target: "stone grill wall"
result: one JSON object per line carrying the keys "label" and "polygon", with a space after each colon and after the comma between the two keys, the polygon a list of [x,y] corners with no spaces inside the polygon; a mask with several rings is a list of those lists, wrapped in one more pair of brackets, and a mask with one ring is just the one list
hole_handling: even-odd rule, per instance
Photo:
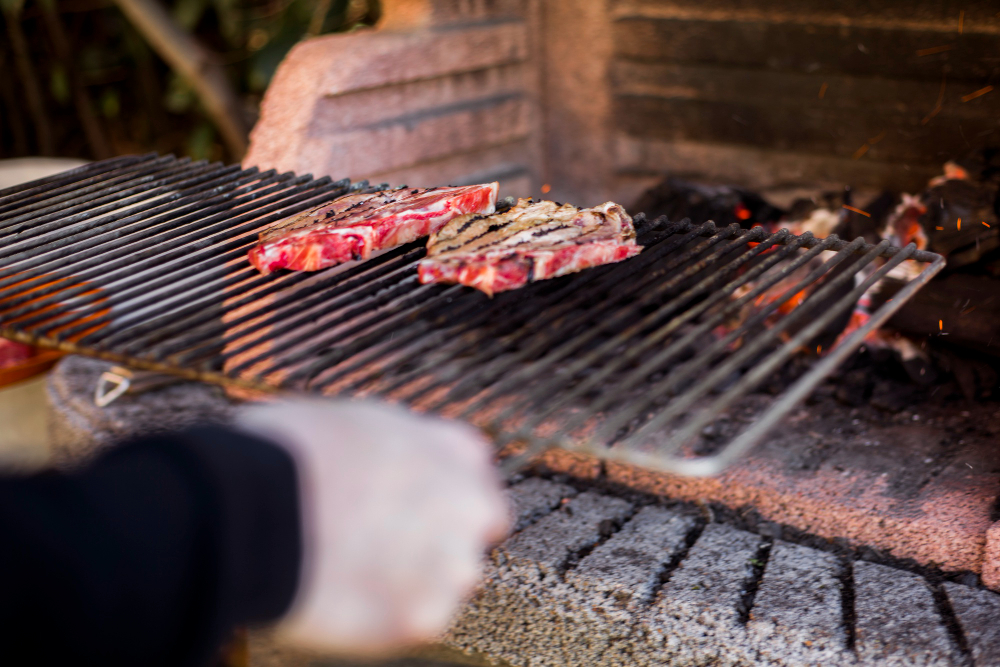
{"label": "stone grill wall", "polygon": [[281,64],[263,102],[260,121],[251,134],[251,146],[243,164],[307,173],[416,186],[459,185],[500,179],[504,193],[529,194],[536,189],[538,156],[535,68],[531,44],[530,3],[526,0],[407,2],[384,2],[385,24],[379,29],[327,36],[298,44]]}
{"label": "stone grill wall", "polygon": [[267,94],[245,163],[307,173],[421,185],[459,184],[499,178],[504,194],[538,195],[544,183],[552,199],[590,205],[613,198],[627,205],[665,172],[697,179],[731,182],[757,188],[809,185],[921,188],[946,160],[979,146],[1000,145],[1000,90],[963,102],[969,94],[1000,81],[1000,16],[992,2],[891,1],[874,8],[860,1],[619,0],[384,0],[384,20],[377,29],[313,39],[298,45],[281,65]]}

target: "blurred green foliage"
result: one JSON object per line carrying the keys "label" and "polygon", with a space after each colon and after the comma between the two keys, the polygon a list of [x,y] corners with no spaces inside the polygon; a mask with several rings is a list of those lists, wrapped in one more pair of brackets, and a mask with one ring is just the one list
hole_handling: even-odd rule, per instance
{"label": "blurred green foliage", "polygon": [[[158,57],[111,0],[0,0],[0,119],[0,158],[45,153],[42,129],[51,135],[50,152],[62,156],[96,158],[93,144],[82,129],[87,109],[106,137],[110,154],[156,151],[200,158],[232,160],[190,86]],[[377,0],[160,0],[178,23],[218,57],[244,104],[249,127],[254,122],[261,97],[281,60],[296,43],[306,37],[354,29],[375,23],[378,17]],[[63,32],[71,57],[60,59],[57,32]],[[55,8],[47,17],[44,8]]]}

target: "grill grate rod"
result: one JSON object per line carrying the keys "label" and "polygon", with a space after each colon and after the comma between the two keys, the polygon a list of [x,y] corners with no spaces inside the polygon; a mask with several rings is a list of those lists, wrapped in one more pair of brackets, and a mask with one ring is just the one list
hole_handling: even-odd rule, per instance
{"label": "grill grate rod", "polygon": [[[581,295],[585,296],[587,287],[608,286],[607,274],[599,270],[585,273],[572,283],[556,286],[542,284],[530,308],[522,308],[520,313],[509,314],[509,307],[520,300],[511,295],[502,295],[497,301],[497,306],[470,320],[462,322],[459,329],[450,333],[450,337],[454,338],[473,331],[486,320],[503,312],[505,316],[502,330],[496,333],[500,336],[515,333],[519,328],[534,329],[552,324],[562,315],[581,303]],[[398,329],[384,327],[380,335],[372,335],[374,345],[388,341],[406,341],[413,335],[413,329],[424,331],[419,322],[401,333]],[[669,243],[648,252],[641,262],[635,262],[629,268],[631,273],[637,272],[661,255],[661,251],[671,248]],[[343,372],[324,376],[322,383],[312,385],[317,388],[328,388],[337,378],[344,376]],[[354,381],[354,388],[360,388],[361,378]],[[489,357],[491,351],[482,350],[480,354]],[[457,349],[452,354],[460,355],[465,350]],[[478,299],[466,299],[474,303],[483,303]],[[477,341],[466,346],[479,345]],[[621,279],[620,273],[615,279]]]}
{"label": "grill grate rod", "polygon": [[[779,232],[678,222],[635,220],[644,252],[629,261],[531,285],[492,299],[462,286],[418,285],[414,267],[424,253],[421,242],[395,249],[364,262],[310,274],[257,275],[244,258],[259,229],[346,191],[371,190],[368,184],[248,170],[151,155],[103,162],[0,193],[0,333],[14,339],[255,391],[289,391],[351,396],[376,395],[420,409],[461,416],[486,428],[508,455],[508,470],[552,446],[693,475],[716,472],[753,444],[944,265],[942,257],[922,251]],[[794,357],[854,305],[858,297],[904,262],[919,264],[920,272],[862,326],[821,359]],[[703,428],[750,399],[765,404],[727,444],[708,447],[699,439]],[[756,389],[793,360],[805,370],[779,398],[765,400]]]}
{"label": "grill grate rod", "polygon": [[[36,181],[0,191],[0,216],[16,209],[21,213],[37,210],[39,201],[46,205],[65,200],[66,193],[83,190],[89,186],[97,186],[89,189],[96,191],[117,179],[137,168],[136,163],[151,160],[158,163],[168,163],[175,160],[169,157],[159,158],[151,154],[147,160],[122,160],[121,166],[107,163],[93,164]],[[0,231],[9,231],[4,228],[0,227]]]}
{"label": "grill grate rod", "polygon": [[[499,357],[501,349],[494,350],[491,355],[496,360],[488,362],[475,377],[466,377],[437,402],[433,403],[431,409],[440,409],[444,404],[483,387],[484,381],[489,383],[507,375],[506,384],[515,386],[525,380],[524,371],[516,372],[515,367],[528,359],[535,359],[548,349],[548,356],[535,364],[550,364],[558,362],[584,347],[599,335],[611,329],[626,327],[628,331],[635,332],[636,324],[628,325],[634,314],[634,305],[611,300],[593,309],[580,309],[559,325],[550,338],[561,342],[557,352],[550,350],[552,343],[548,335],[535,336],[513,354]],[[690,252],[673,257],[638,284],[637,288],[641,294],[639,302],[653,302],[669,294],[685,281],[689,280],[714,259],[732,250],[733,244],[718,245],[735,233],[735,228],[726,228],[701,241]],[[570,334],[588,323],[593,318],[600,318],[601,323],[575,335]],[[661,275],[672,270],[678,272],[669,279],[661,282],[656,279]],[[517,332],[509,343],[515,343],[527,333],[536,333],[526,330]],[[701,229],[708,232],[715,232],[715,224],[707,223]],[[663,314],[670,311],[670,305],[657,310],[657,314]],[[699,255],[708,250],[712,251],[699,261]],[[585,300],[588,293],[584,292],[579,296]],[[695,236],[702,230],[693,230]],[[471,416],[467,410],[462,416]],[[670,304],[676,306],[675,299]]]}
{"label": "grill grate rod", "polygon": [[[500,439],[504,443],[522,437],[527,429],[540,425],[545,419],[583,395],[632,363],[640,361],[643,354],[661,344],[672,334],[710,309],[736,290],[762,275],[793,253],[809,237],[801,237],[771,256],[739,278],[730,282],[693,308],[672,319],[636,345],[629,348],[598,372],[592,375],[533,417],[515,434]],[[701,337],[706,335],[728,316],[771,287],[780,278],[780,274],[763,281],[743,297],[722,308],[686,335],[668,346],[620,381],[619,389],[626,392],[635,387],[646,377],[678,357]],[[785,269],[791,271],[806,263],[836,241],[835,236],[798,257]],[[778,234],[745,253],[741,260],[748,261],[786,239],[788,234]],[[566,375],[575,375],[583,371],[591,360],[585,356],[567,368]],[[609,394],[591,406],[596,411],[607,410],[618,398]],[[717,283],[713,276],[712,284],[691,287],[683,296],[691,298],[694,292],[714,288]],[[620,337],[603,346],[605,354],[623,343]],[[569,419],[565,427],[569,432],[582,424],[578,417]],[[513,416],[514,411],[525,407],[523,402],[506,410],[500,419]],[[739,266],[729,267],[717,277],[724,278]],[[635,418],[632,414],[625,422]]]}
{"label": "grill grate rod", "polygon": [[[285,216],[289,206],[302,201],[316,198],[315,188],[292,181],[260,191],[261,198],[234,199],[232,203],[253,206],[241,215],[241,208],[218,212],[212,216],[191,221],[196,234],[178,232],[157,243],[155,237],[128,247],[143,248],[138,254],[142,256],[150,252],[159,254],[157,265],[162,271],[157,279],[140,276],[129,278],[129,264],[110,272],[102,278],[88,280],[89,287],[104,287],[113,283],[118,284],[117,297],[92,306],[90,310],[138,299],[136,306],[184,292],[182,285],[143,299],[141,295],[155,289],[166,288],[183,277],[207,279],[210,273],[232,274],[232,270],[227,270],[227,262],[239,260],[253,240],[250,236],[227,241],[234,231],[248,231],[260,225],[262,220],[273,222]],[[109,333],[103,331],[93,337],[95,341]],[[159,251],[177,248],[173,255]]]}

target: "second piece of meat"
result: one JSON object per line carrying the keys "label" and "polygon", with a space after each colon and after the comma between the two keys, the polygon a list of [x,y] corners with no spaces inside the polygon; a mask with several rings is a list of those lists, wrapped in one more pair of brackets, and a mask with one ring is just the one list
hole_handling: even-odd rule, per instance
{"label": "second piece of meat", "polygon": [[421,283],[458,283],[476,288],[491,296],[495,293],[521,287],[528,282],[556,277],[591,267],[620,261],[638,254],[642,248],[635,241],[636,236],[632,220],[621,206],[611,202],[589,209],[582,209],[549,201],[535,202],[521,198],[514,207],[504,213],[452,221],[431,237],[428,246],[428,256],[420,262],[418,270]]}

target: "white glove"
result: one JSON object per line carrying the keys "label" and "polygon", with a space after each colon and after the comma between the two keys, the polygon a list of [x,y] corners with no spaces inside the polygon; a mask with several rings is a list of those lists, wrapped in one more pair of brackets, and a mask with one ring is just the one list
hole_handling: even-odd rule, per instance
{"label": "white glove", "polygon": [[384,403],[313,401],[253,405],[241,411],[235,425],[285,446],[295,459],[300,480],[304,547],[304,557],[298,590],[290,611],[277,627],[278,636],[303,647],[348,654],[381,654],[438,636],[479,579],[485,548],[505,535],[509,520],[500,480],[492,464],[490,447],[479,432],[468,426],[414,414]]}

